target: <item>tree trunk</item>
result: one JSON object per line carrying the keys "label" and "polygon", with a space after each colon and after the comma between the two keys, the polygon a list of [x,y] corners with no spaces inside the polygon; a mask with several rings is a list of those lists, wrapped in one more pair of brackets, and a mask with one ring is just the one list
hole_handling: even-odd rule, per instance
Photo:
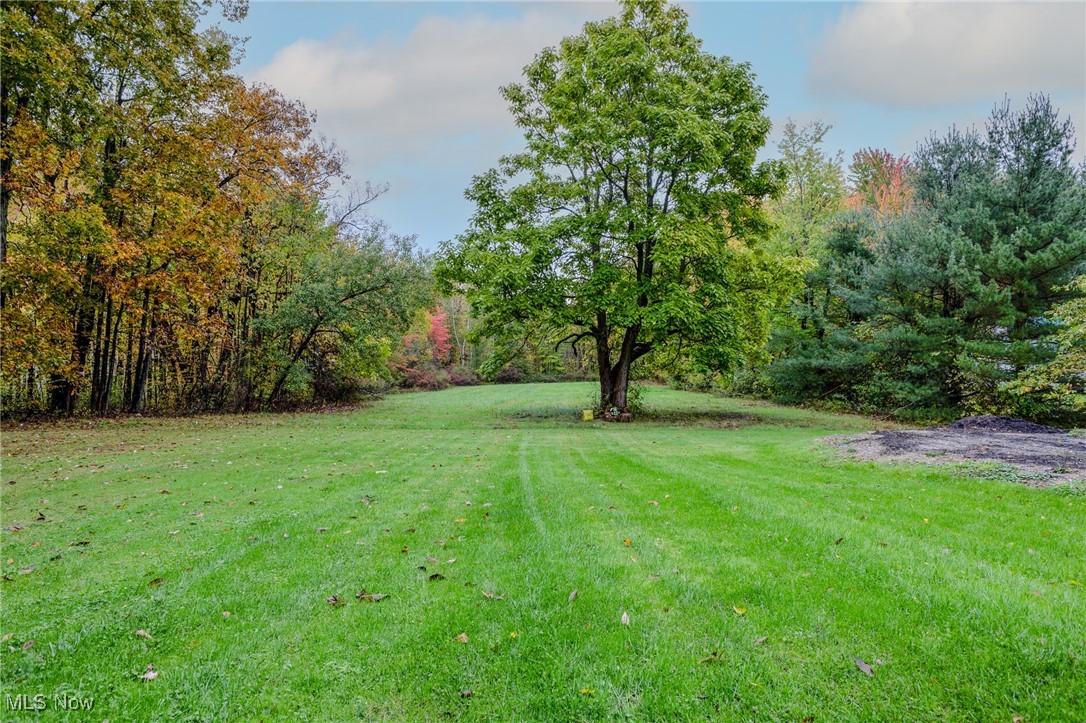
{"label": "tree trunk", "polygon": [[140,324],[140,331],[136,363],[133,376],[133,385],[129,408],[131,413],[140,413],[144,404],[148,379],[152,363],[153,339],[155,329],[154,306],[151,302],[149,290],[145,290],[143,313]]}
{"label": "tree trunk", "polygon": [[302,341],[294,354],[290,362],[284,369],[275,383],[265,402],[265,406],[271,406],[277,399],[282,387],[286,381],[292,368],[296,364],[307,349],[309,345],[320,329],[320,321],[309,330],[307,335]]}

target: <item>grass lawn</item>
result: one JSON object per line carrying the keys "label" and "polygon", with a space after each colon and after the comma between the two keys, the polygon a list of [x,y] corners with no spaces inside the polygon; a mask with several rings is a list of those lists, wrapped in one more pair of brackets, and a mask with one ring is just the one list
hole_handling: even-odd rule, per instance
{"label": "grass lawn", "polygon": [[[847,721],[1086,721],[1086,496],[992,480],[963,479],[935,469],[837,461],[814,442],[822,435],[873,428],[870,421],[651,388],[644,395],[653,417],[626,426],[579,422],[591,384],[474,387],[391,397],[361,411],[309,415],[140,419],[3,431],[2,719],[41,716],[10,711],[8,696],[44,694],[53,718],[55,693],[93,698],[93,713],[65,713],[73,720],[585,719]],[[355,599],[361,589],[388,597],[375,602]]]}

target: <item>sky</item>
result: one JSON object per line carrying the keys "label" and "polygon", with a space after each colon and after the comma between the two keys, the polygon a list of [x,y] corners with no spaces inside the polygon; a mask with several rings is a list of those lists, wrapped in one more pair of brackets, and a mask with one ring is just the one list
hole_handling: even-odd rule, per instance
{"label": "sky", "polygon": [[[538,51],[578,32],[585,22],[616,14],[617,4],[593,2],[401,2],[252,0],[247,19],[222,27],[248,40],[237,72],[249,81],[267,83],[316,112],[316,128],[346,152],[353,181],[387,185],[388,189],[368,210],[400,235],[416,235],[422,249],[433,250],[465,229],[473,208],[462,196],[472,177],[496,165],[501,155],[518,150],[522,141],[497,90],[514,81]],[[773,158],[781,127],[790,118],[802,125],[817,120],[833,126],[825,141],[827,151],[843,151],[846,158],[865,147],[885,148],[898,155],[912,152],[920,140],[956,125],[982,127],[994,105],[1006,99],[1021,108],[1030,93],[1045,92],[1077,129],[1079,161],[1086,150],[1086,2],[709,2],[681,3],[706,51],[749,64],[768,97],[767,112],[776,129],[761,157]]]}

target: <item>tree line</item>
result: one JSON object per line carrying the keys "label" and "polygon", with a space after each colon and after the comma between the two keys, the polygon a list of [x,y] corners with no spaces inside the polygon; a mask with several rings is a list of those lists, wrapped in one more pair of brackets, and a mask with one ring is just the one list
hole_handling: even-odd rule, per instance
{"label": "tree line", "polygon": [[[314,132],[312,115],[271,88],[247,83],[230,73],[241,44],[218,26],[199,30],[206,5],[196,1],[147,3],[9,2],[3,5],[2,170],[1,243],[4,410],[107,413],[113,410],[248,410],[293,399],[336,398],[381,366],[417,309],[430,301],[428,261],[406,240],[359,215],[380,189],[348,187],[341,152]],[[220,8],[228,21],[244,15],[245,4],[227,2]]]}
{"label": "tree line", "polygon": [[775,319],[767,356],[743,370],[741,386],[787,402],[819,401],[855,410],[915,418],[946,418],[968,413],[993,413],[1081,424],[1086,408],[1082,297],[1086,271],[1086,164],[1075,165],[1075,130],[1045,95],[1034,95],[1017,111],[1007,100],[996,105],[983,129],[953,129],[922,141],[910,157],[870,149],[856,154],[846,180],[839,160],[821,149],[826,126],[788,124],[780,148],[789,174],[787,190],[773,206],[779,223],[773,239],[780,253],[813,258],[817,265],[806,275],[802,290]]}
{"label": "tree line", "polygon": [[[430,389],[482,380],[594,379],[606,419],[630,419],[632,380],[645,379],[916,419],[939,419],[977,411],[1080,423],[1086,411],[1086,164],[1075,162],[1074,129],[1044,95],[996,106],[985,128],[934,134],[907,157],[865,148],[848,163],[825,149],[827,125],[786,123],[775,159],[757,160],[770,134],[766,97],[749,66],[704,52],[681,9],[660,0],[622,0],[618,13],[539,53],[520,82],[501,89],[525,146],[473,180],[465,193],[476,209],[468,228],[431,257],[364,214],[382,188],[350,185],[341,151],[314,132],[314,118],[301,104],[231,74],[242,43],[205,19],[205,2],[31,2],[3,3],[0,175],[0,318],[3,330],[0,388],[5,413],[240,410],[347,401],[390,384]],[[246,4],[230,1],[218,5],[226,21],[243,16]]]}

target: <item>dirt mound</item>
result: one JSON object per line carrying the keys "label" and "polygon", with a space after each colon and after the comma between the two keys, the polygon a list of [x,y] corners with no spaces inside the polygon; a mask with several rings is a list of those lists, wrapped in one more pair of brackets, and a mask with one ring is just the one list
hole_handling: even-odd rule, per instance
{"label": "dirt mound", "polygon": [[944,429],[958,431],[976,431],[1010,433],[1047,434],[1065,434],[1067,430],[1049,427],[1024,420],[1004,416],[982,415],[962,418],[946,426]]}
{"label": "dirt mound", "polygon": [[1000,417],[974,417],[961,420],[948,427],[911,430],[884,430],[828,439],[851,458],[880,461],[937,463],[981,462],[1013,467],[1022,482],[1032,485],[1045,486],[1068,480],[1086,480],[1086,438],[1063,433],[1059,430],[1019,420]]}

